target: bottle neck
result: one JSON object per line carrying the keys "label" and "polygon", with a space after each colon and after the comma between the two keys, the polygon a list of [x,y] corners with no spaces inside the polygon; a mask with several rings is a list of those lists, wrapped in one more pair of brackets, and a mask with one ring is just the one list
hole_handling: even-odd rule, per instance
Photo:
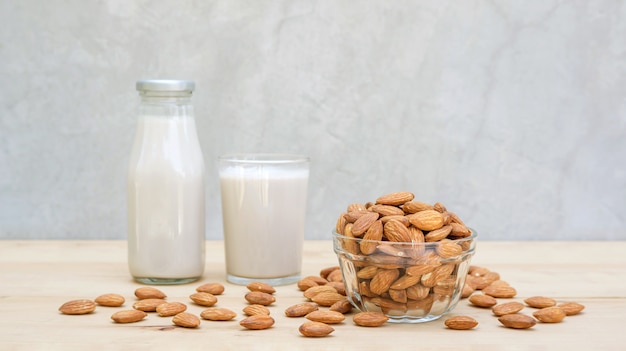
{"label": "bottle neck", "polygon": [[191,102],[191,92],[187,91],[141,91],[140,94],[141,102],[139,108],[139,116],[165,117],[193,117],[193,106]]}

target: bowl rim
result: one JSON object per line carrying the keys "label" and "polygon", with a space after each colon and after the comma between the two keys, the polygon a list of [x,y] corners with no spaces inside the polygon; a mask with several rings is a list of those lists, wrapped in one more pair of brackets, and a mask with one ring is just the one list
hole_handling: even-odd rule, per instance
{"label": "bowl rim", "polygon": [[[359,242],[384,243],[388,245],[403,245],[401,246],[409,245],[416,246],[414,245],[427,246],[435,246],[439,245],[442,241],[426,242],[397,242],[391,241],[375,240],[365,239],[358,237],[351,237],[340,234],[336,232],[336,229],[332,229],[331,232],[333,239],[348,240],[353,240]],[[469,236],[461,238],[455,239],[447,239],[453,242],[460,243],[474,240],[478,238],[478,234],[476,230],[470,227],[466,227],[472,232]]]}

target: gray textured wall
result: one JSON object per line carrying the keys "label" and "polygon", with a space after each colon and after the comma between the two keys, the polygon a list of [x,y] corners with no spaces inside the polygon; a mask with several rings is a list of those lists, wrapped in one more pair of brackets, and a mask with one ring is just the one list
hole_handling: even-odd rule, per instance
{"label": "gray textured wall", "polygon": [[312,156],[307,232],[308,239],[327,239],[338,214],[351,202],[371,200],[388,191],[411,190],[421,201],[445,203],[486,239],[626,239],[626,4],[621,1],[251,1],[63,1],[0,1],[0,238],[126,238],[125,174],[135,128],[136,80],[150,78],[184,78],[196,80],[195,107],[201,143],[208,168],[207,191],[207,239],[221,239],[221,216],[215,157],[226,152],[298,152]]}

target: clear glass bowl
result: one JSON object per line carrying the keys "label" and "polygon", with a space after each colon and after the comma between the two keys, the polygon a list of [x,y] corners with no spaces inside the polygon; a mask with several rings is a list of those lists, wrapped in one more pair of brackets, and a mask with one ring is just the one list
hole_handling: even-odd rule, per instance
{"label": "clear glass bowl", "polygon": [[[475,251],[477,233],[471,228],[471,235],[460,239],[421,243],[363,240],[345,236],[332,231],[334,251],[337,254],[349,301],[359,310],[381,312],[389,317],[389,322],[408,323],[417,323],[435,320],[454,309],[459,300],[472,257]],[[369,255],[361,254],[360,245],[373,245],[377,248]]]}

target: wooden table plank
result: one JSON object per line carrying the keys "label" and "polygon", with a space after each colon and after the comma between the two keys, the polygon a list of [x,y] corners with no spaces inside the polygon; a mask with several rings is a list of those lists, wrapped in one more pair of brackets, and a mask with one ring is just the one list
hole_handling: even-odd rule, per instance
{"label": "wooden table plank", "polygon": [[[101,293],[116,292],[125,295],[127,309],[132,305],[134,289],[141,286],[130,279],[126,264],[126,243],[122,241],[0,241],[0,350],[131,349],[135,350],[180,349],[332,350],[371,350],[405,348],[425,350],[504,350],[568,349],[623,350],[626,344],[626,336],[622,331],[622,316],[626,315],[626,256],[622,254],[626,249],[626,242],[480,242],[473,263],[496,271],[519,291],[516,300],[535,295],[551,296],[563,301],[577,301],[586,305],[585,312],[557,324],[539,324],[530,330],[512,330],[501,327],[489,311],[470,306],[466,300],[462,300],[451,315],[463,314],[475,317],[481,324],[473,331],[454,331],[444,328],[443,319],[423,324],[388,324],[379,328],[361,328],[353,325],[349,316],[330,337],[318,339],[304,338],[296,330],[303,320],[284,317],[283,311],[287,306],[305,301],[295,285],[277,287],[277,302],[270,308],[276,321],[274,328],[261,331],[246,331],[237,325],[243,314],[245,287],[224,283],[223,244],[218,241],[207,241],[207,271],[201,281],[185,285],[160,287],[169,295],[168,300],[187,303],[190,311],[198,314],[203,308],[192,304],[188,297],[199,284],[218,280],[227,287],[224,295],[219,296],[218,306],[230,308],[239,314],[236,321],[222,322],[204,321],[198,330],[172,328],[170,318],[161,318],[152,314],[144,321],[129,325],[120,325],[110,322],[110,315],[119,309],[99,307],[94,314],[82,316],[68,316],[58,313],[57,309],[65,301],[77,298],[94,298]],[[306,241],[302,275],[317,275],[321,268],[337,264],[330,241]]]}

